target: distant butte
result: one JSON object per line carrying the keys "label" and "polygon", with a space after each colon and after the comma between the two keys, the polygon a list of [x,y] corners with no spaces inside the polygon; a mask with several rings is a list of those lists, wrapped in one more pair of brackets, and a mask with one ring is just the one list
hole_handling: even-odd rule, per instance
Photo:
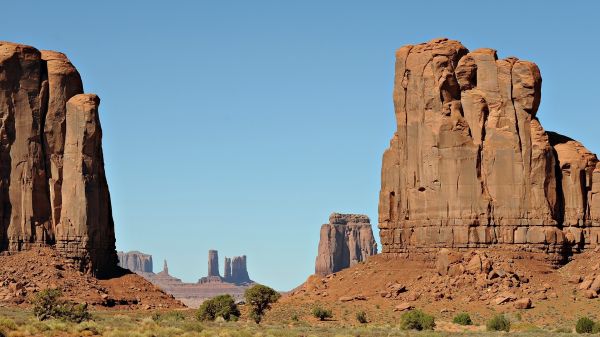
{"label": "distant butte", "polygon": [[369,256],[377,254],[377,243],[375,242],[369,217],[365,215],[355,214],[346,214],[332,213],[329,218],[329,223],[321,225],[318,253],[315,264],[315,273],[321,275],[327,275],[352,266],[359,262],[365,261]]}
{"label": "distant butte", "polygon": [[209,250],[208,255],[208,271],[207,276],[201,278],[195,283],[187,283],[171,275],[168,268],[166,259],[162,271],[157,273],[152,272],[152,255],[141,253],[136,251],[130,252],[119,252],[120,266],[128,269],[143,277],[166,292],[190,307],[197,307],[205,300],[212,297],[223,294],[231,294],[237,301],[242,300],[244,291],[255,283],[249,277],[246,265],[246,255],[231,258],[225,257],[225,264],[224,277],[220,276],[218,264],[218,251],[214,250]]}

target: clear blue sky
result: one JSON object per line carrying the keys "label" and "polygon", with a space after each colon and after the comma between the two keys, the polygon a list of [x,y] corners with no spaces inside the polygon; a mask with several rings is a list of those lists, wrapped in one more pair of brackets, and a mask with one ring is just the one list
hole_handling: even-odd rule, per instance
{"label": "clear blue sky", "polygon": [[477,1],[124,1],[18,1],[3,2],[0,38],[66,53],[82,74],[86,91],[100,95],[106,167],[110,186],[119,250],[141,250],[155,256],[155,269],[161,270],[163,257],[168,259],[171,273],[191,282],[206,274],[208,249],[218,249],[221,256],[247,254],[250,277],[280,289],[289,289],[301,283],[313,270],[320,226],[332,211],[368,214],[376,224],[381,156],[395,128],[391,94],[396,48],[442,36],[460,40],[470,49],[489,47],[497,49],[501,58],[512,55],[538,63],[543,75],[543,99],[538,115],[547,130],[554,130],[578,139],[594,152],[600,152],[598,90],[600,46],[598,18],[600,7],[597,1]]}

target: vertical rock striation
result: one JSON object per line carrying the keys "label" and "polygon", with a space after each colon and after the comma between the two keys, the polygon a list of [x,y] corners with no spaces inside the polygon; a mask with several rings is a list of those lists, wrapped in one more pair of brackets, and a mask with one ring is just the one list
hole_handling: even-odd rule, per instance
{"label": "vertical rock striation", "polygon": [[208,277],[220,277],[218,259],[218,251],[214,250],[209,250],[208,255]]}
{"label": "vertical rock striation", "polygon": [[153,264],[152,255],[142,253],[138,251],[133,251],[129,252],[117,252],[118,257],[119,261],[119,266],[123,268],[128,269],[133,272],[140,273],[153,273]]}
{"label": "vertical rock striation", "polygon": [[232,258],[231,263],[231,278],[226,281],[238,284],[246,283],[251,282],[247,269],[246,256],[242,255],[243,256],[236,256]]}
{"label": "vertical rock striation", "polygon": [[0,42],[0,239],[1,250],[18,251],[35,246],[52,245],[82,270],[97,275],[110,274],[117,264],[113,222],[101,148],[101,130],[97,112],[99,101],[96,95],[82,95],[83,88],[79,74],[64,54],[50,51],[39,51],[33,47],[7,42]]}
{"label": "vertical rock striation", "polygon": [[394,100],[397,129],[383,157],[379,211],[379,228],[384,253],[408,253],[412,251],[432,251],[439,247],[462,248],[496,246],[514,250],[550,253],[551,259],[560,260],[569,254],[599,243],[600,203],[598,195],[600,174],[597,157],[579,143],[561,135],[545,131],[536,116],[541,98],[541,74],[536,64],[511,57],[500,61],[494,49],[480,49],[470,52],[458,41],[437,38],[427,43],[399,48],[396,54],[396,72],[394,90]]}
{"label": "vertical rock striation", "polygon": [[357,263],[366,260],[368,256],[377,254],[377,244],[374,239],[370,219],[365,215],[332,213],[329,218],[329,223],[321,226],[318,254],[315,264],[315,273],[322,275],[330,274],[352,266]]}
{"label": "vertical rock striation", "polygon": [[232,272],[231,259],[227,257],[225,257],[224,262],[224,279],[227,280],[231,279],[232,275],[231,274]]}

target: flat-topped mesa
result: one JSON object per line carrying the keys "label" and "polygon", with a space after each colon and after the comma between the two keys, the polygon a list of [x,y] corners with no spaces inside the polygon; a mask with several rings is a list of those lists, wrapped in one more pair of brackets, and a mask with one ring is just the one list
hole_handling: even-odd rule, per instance
{"label": "flat-topped mesa", "polygon": [[365,261],[368,256],[377,254],[377,243],[375,242],[369,217],[365,215],[332,213],[329,218],[329,223],[321,226],[318,253],[315,264],[315,273],[321,275],[327,275],[352,266],[359,262]]}
{"label": "flat-topped mesa", "polygon": [[102,134],[98,114],[99,98],[94,95],[84,95],[81,79],[77,71],[64,54],[51,51],[39,51],[33,47],[7,42],[0,42],[0,135],[0,189],[0,250],[17,251],[45,245],[53,246],[81,270],[97,275],[105,275],[113,272],[118,262],[115,247],[114,227],[101,147]]}
{"label": "flat-topped mesa", "polygon": [[428,252],[440,247],[463,248],[495,246],[515,250],[550,253],[549,259],[561,260],[568,254],[599,243],[600,225],[600,166],[596,157],[579,143],[563,136],[544,131],[536,116],[541,97],[541,76],[538,67],[533,63],[512,58],[499,60],[494,49],[480,49],[470,52],[459,42],[446,39],[436,39],[427,43],[402,47],[397,51],[394,100],[397,129],[383,157],[379,211],[379,224],[383,253]]}
{"label": "flat-topped mesa", "polygon": [[[138,251],[132,251],[128,252],[117,252],[120,267],[124,268],[136,273],[153,273],[153,264],[152,255],[142,253]],[[165,261],[165,268],[166,266],[166,259]]]}

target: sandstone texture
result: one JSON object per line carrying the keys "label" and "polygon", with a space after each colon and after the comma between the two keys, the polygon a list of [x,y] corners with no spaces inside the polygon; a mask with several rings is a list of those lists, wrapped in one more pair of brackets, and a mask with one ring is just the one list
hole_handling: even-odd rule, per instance
{"label": "sandstone texture", "polygon": [[478,49],[471,52],[459,42],[446,39],[436,39],[427,43],[405,46],[397,50],[394,100],[397,129],[383,158],[379,207],[379,226],[383,253],[435,252],[442,247],[458,249],[493,247],[515,251],[539,252],[545,258],[560,262],[569,255],[600,243],[600,167],[596,156],[575,140],[544,130],[536,116],[541,97],[542,79],[538,67],[534,63],[513,58],[499,59],[494,49]]}
{"label": "sandstone texture", "polygon": [[322,225],[320,233],[320,238],[317,257],[315,264],[315,273],[321,275],[327,275],[336,272],[354,265],[359,262],[366,260],[368,256],[377,254],[377,243],[375,242],[369,218],[365,215],[332,213],[329,218],[329,223]]}
{"label": "sandstone texture", "polygon": [[44,246],[54,246],[58,252],[81,270],[94,275],[107,275],[114,272],[117,264],[114,230],[109,192],[105,174],[101,142],[102,134],[98,113],[99,98],[92,94],[84,94],[81,79],[77,71],[64,54],[51,51],[39,51],[33,47],[7,42],[0,43],[0,250],[13,252]]}
{"label": "sandstone texture", "polygon": [[130,252],[117,252],[120,267],[124,268],[136,273],[153,273],[153,264],[152,255],[142,253],[138,251],[132,251]]}

